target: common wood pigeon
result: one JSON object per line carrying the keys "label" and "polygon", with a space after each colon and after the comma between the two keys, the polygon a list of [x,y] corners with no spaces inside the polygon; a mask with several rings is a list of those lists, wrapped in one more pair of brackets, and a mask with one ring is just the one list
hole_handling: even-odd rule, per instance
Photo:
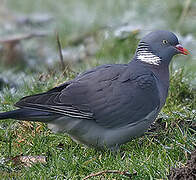
{"label": "common wood pigeon", "polygon": [[169,64],[173,56],[177,54],[182,54],[187,55],[188,51],[180,45],[177,38],[172,32],[160,30],[148,34],[140,41],[134,56],[132,60],[127,64],[112,64],[102,65],[78,75],[75,79],[69,81],[44,93],[28,96],[21,99],[16,105],[19,109],[7,112],[0,113],[0,119],[6,119],[10,118],[19,120],[30,121],[35,121],[47,123],[49,128],[53,131],[67,133],[73,139],[81,143],[91,147],[100,148],[106,147],[112,149],[117,147],[121,144],[125,143],[136,137],[143,135],[158,115],[166,100],[168,94],[169,82]]}

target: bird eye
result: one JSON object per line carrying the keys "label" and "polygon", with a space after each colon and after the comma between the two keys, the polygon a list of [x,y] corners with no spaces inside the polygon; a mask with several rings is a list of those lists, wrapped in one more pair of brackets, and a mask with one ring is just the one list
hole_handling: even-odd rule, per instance
{"label": "bird eye", "polygon": [[166,40],[161,41],[164,43],[162,44],[167,44],[169,42]]}

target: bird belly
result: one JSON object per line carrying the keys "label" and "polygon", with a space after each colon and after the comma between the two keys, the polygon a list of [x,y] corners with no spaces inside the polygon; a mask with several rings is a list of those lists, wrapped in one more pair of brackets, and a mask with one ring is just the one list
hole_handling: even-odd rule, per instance
{"label": "bird belly", "polygon": [[103,145],[104,140],[104,135],[106,132],[108,130],[100,126],[93,121],[81,119],[77,119],[68,117],[61,117],[49,123],[48,124],[48,128],[52,130],[53,132],[58,133],[65,133],[69,135],[73,140],[79,143],[84,144],[90,147],[98,147],[105,146],[107,145]]}
{"label": "bird belly", "polygon": [[131,124],[129,124],[123,127],[117,128],[108,128],[102,127],[94,121],[91,120],[75,119],[68,117],[61,117],[52,122],[53,123],[48,124],[49,129],[50,129],[54,132],[62,132],[68,134],[73,140],[86,145],[90,147],[100,148],[102,149],[107,147],[108,148],[114,148],[121,144],[125,143],[129,141],[134,137],[137,137],[143,135],[150,125],[153,122],[157,115],[157,109],[156,109],[150,113],[145,117],[141,120]]}

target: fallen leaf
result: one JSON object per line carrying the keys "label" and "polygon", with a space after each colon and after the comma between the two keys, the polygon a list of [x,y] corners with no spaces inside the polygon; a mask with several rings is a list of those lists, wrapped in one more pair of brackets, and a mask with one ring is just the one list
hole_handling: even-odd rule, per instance
{"label": "fallen leaf", "polygon": [[33,165],[31,164],[42,163],[46,163],[46,157],[44,156],[17,156],[11,159],[15,165],[22,164],[27,167],[31,167]]}

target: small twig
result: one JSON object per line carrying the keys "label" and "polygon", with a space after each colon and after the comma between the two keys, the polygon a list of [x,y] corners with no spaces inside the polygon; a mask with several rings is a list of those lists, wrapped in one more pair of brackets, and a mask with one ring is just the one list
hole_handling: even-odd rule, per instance
{"label": "small twig", "polygon": [[133,175],[134,175],[138,174],[135,172],[132,174],[131,175],[128,171],[124,171],[112,170],[106,170],[102,171],[95,173],[89,175],[82,179],[85,180],[86,180],[92,177],[99,176],[105,174],[111,173],[114,174],[118,174],[126,176],[130,178],[131,179]]}
{"label": "small twig", "polygon": [[59,52],[59,55],[62,67],[62,71],[64,72],[66,67],[64,62],[63,57],[61,45],[59,38],[59,35],[57,31],[56,33],[56,38]]}

